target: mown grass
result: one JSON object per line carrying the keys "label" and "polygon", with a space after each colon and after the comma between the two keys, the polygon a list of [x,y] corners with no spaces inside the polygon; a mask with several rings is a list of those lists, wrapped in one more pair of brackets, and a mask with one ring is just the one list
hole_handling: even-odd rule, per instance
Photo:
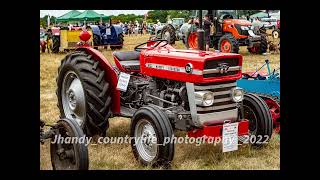
{"label": "mown grass", "polygon": [[[198,146],[194,144],[177,144],[176,146],[174,159],[172,163],[172,169],[208,169],[212,170],[219,169],[243,170],[260,169],[280,169],[280,135],[274,135],[268,145],[261,149],[252,148],[247,145],[240,146],[238,151],[227,153],[221,153],[221,146],[215,146],[212,144],[205,144]],[[48,123],[54,123],[59,117],[59,111],[57,107],[56,87],[55,79],[57,75],[57,70],[61,61],[66,54],[51,54],[45,53],[40,55],[40,110],[41,118]],[[137,163],[132,153],[130,144],[116,144],[92,145],[89,145],[89,158],[90,162],[89,169],[99,169],[103,170],[114,169],[143,169],[148,170],[154,168],[148,167],[143,167]],[[240,52],[243,56],[243,71],[253,71],[264,63],[264,61],[267,57],[271,62],[271,68],[276,68],[280,66],[280,54],[258,55],[253,55],[248,53],[246,47],[241,47]],[[121,117],[110,118],[110,127],[106,134],[111,137],[116,136],[125,136],[129,134],[130,119]],[[49,150],[50,144],[48,140],[44,145],[40,145],[40,169],[47,170],[52,169]],[[120,51],[126,51],[133,50],[134,46],[145,41],[150,37],[148,35],[125,37],[125,44],[128,44]],[[107,59],[113,61],[111,49],[101,51]],[[185,46],[180,42],[176,42],[175,48],[185,49]],[[177,132],[176,136],[184,136],[186,132]]]}

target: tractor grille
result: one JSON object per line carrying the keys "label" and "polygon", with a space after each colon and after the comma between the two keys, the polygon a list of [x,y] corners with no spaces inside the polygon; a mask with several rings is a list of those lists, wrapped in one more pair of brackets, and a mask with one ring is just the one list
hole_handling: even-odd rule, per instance
{"label": "tractor grille", "polygon": [[247,30],[243,30],[241,29],[241,25],[237,24],[235,24],[235,26],[239,34],[242,35],[249,36],[249,34]]}
{"label": "tractor grille", "polygon": [[214,93],[214,102],[212,106],[206,107],[201,106],[197,105],[196,109],[198,114],[211,113],[216,112],[225,111],[237,108],[237,104],[236,103],[232,101],[231,93],[231,89],[235,87],[236,87],[236,81],[229,81],[227,82],[222,83],[220,82],[216,83],[204,84],[195,84],[194,87],[195,91],[201,91],[206,90],[210,91]]}
{"label": "tractor grille", "polygon": [[[204,71],[209,70],[212,72],[204,73],[203,76],[204,78],[219,77],[225,76],[234,75],[238,73],[241,68],[241,66],[239,70],[238,66],[239,64],[239,59],[237,58],[226,58],[228,59],[210,60],[205,62]],[[229,67],[229,71],[228,69],[227,73],[221,73],[218,71],[217,71],[219,68],[219,64],[221,64],[222,63],[226,63]]]}

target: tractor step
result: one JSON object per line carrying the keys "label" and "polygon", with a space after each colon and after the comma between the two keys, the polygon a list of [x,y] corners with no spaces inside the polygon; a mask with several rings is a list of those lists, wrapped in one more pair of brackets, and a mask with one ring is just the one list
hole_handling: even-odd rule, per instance
{"label": "tractor step", "polygon": [[132,117],[133,115],[137,110],[138,109],[129,108],[122,106],[120,108],[120,115],[126,117]]}

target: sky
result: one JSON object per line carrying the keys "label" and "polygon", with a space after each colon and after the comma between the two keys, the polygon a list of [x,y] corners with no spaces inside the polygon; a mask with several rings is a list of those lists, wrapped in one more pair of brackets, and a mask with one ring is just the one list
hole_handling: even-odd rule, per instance
{"label": "sky", "polygon": [[[95,10],[97,13],[106,15],[107,16],[111,15],[126,14],[130,14],[143,15],[150,10]],[[53,16],[58,17],[70,11],[71,10],[40,10],[40,17],[42,17],[49,14],[49,15]],[[79,10],[78,11],[82,12],[85,10]]]}

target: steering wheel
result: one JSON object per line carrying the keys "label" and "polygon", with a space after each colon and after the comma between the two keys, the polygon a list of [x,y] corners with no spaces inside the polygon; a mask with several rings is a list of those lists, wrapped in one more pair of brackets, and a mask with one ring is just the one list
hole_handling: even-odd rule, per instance
{"label": "steering wheel", "polygon": [[165,42],[165,44],[160,46],[161,47],[163,47],[167,45],[168,43],[169,42],[165,39],[158,39],[154,40],[151,40],[147,42],[142,43],[134,47],[134,50],[138,52],[141,52],[141,50],[146,49],[148,48],[144,47],[140,47],[148,43],[149,42],[158,42],[154,44],[153,47],[154,48],[158,46],[163,42]]}

